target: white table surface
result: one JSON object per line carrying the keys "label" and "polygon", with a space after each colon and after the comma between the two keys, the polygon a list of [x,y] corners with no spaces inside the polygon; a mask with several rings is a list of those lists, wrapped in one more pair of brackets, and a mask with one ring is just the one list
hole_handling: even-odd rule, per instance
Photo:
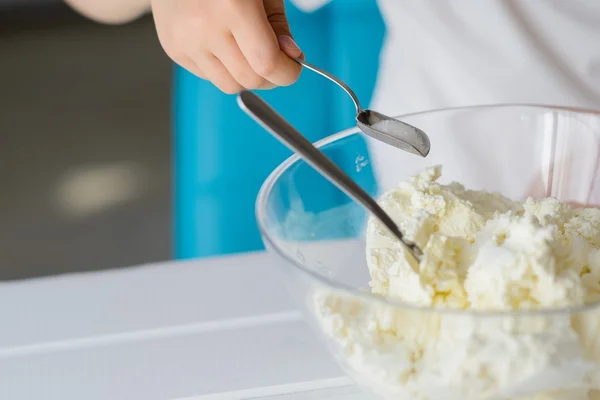
{"label": "white table surface", "polygon": [[197,261],[161,263],[115,270],[0,283],[0,399],[88,400],[105,399],[254,399],[262,397],[283,399],[332,398],[353,400],[358,398],[355,390],[305,324],[283,288],[278,262],[263,252]]}

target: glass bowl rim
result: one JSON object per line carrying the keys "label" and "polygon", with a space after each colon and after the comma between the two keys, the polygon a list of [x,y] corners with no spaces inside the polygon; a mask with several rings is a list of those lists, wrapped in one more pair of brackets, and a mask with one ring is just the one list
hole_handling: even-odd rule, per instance
{"label": "glass bowl rim", "polygon": [[[266,179],[259,190],[255,204],[255,213],[260,233],[267,246],[275,250],[279,256],[310,279],[315,280],[320,284],[333,289],[346,295],[356,296],[360,299],[384,306],[390,306],[405,309],[411,311],[447,315],[487,317],[515,317],[538,316],[565,316],[592,310],[600,307],[600,302],[589,303],[575,306],[542,308],[538,309],[498,310],[482,310],[426,307],[399,300],[392,300],[355,288],[306,268],[298,263],[273,241],[265,228],[267,199],[275,183],[282,175],[286,171],[297,162],[306,162],[297,154],[293,154],[275,168]],[[453,111],[484,109],[519,108],[525,108],[554,111],[571,112],[575,114],[592,114],[600,119],[600,111],[596,110],[552,105],[521,103],[503,103],[501,104],[490,104],[442,108],[405,114],[395,117],[399,119],[429,114],[436,114]],[[359,127],[352,127],[333,134],[315,142],[315,146],[319,148],[360,133]]]}

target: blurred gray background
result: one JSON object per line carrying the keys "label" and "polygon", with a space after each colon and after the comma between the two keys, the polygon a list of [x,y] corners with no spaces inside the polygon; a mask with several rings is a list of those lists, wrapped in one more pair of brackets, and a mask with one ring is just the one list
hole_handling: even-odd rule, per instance
{"label": "blurred gray background", "polygon": [[150,17],[122,26],[104,26],[85,20],[57,1],[0,1],[0,183],[0,280],[16,279],[35,276],[110,268],[167,259],[171,257],[171,140],[170,136],[171,64],[160,48]]}

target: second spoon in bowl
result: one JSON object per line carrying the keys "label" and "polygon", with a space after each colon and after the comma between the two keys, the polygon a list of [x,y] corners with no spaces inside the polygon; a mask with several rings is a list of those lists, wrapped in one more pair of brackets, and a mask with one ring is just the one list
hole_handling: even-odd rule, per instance
{"label": "second spoon in bowl", "polygon": [[241,91],[237,99],[239,106],[270,133],[294,151],[322,175],[361,205],[383,224],[405,247],[416,260],[420,261],[423,253],[416,244],[405,239],[403,234],[396,223],[392,219],[365,190],[361,188],[358,184],[280,115],[259,97],[250,91]]}

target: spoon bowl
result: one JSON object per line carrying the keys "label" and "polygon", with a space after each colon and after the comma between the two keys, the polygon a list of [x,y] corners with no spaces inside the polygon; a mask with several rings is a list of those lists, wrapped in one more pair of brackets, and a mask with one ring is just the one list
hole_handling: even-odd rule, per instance
{"label": "spoon bowl", "polygon": [[387,116],[378,112],[366,109],[359,112],[356,117],[357,125],[362,132],[383,142],[392,146],[411,153],[424,157],[428,155],[431,147],[429,137],[421,130],[413,126]]}
{"label": "spoon bowl", "polygon": [[331,74],[297,57],[295,61],[310,70],[326,78],[340,86],[352,99],[355,105],[357,114],[356,117],[357,125],[362,132],[374,138],[392,146],[419,156],[426,157],[430,151],[430,141],[428,135],[420,129],[401,121],[372,110],[362,108],[356,95],[349,86],[339,79]]}

